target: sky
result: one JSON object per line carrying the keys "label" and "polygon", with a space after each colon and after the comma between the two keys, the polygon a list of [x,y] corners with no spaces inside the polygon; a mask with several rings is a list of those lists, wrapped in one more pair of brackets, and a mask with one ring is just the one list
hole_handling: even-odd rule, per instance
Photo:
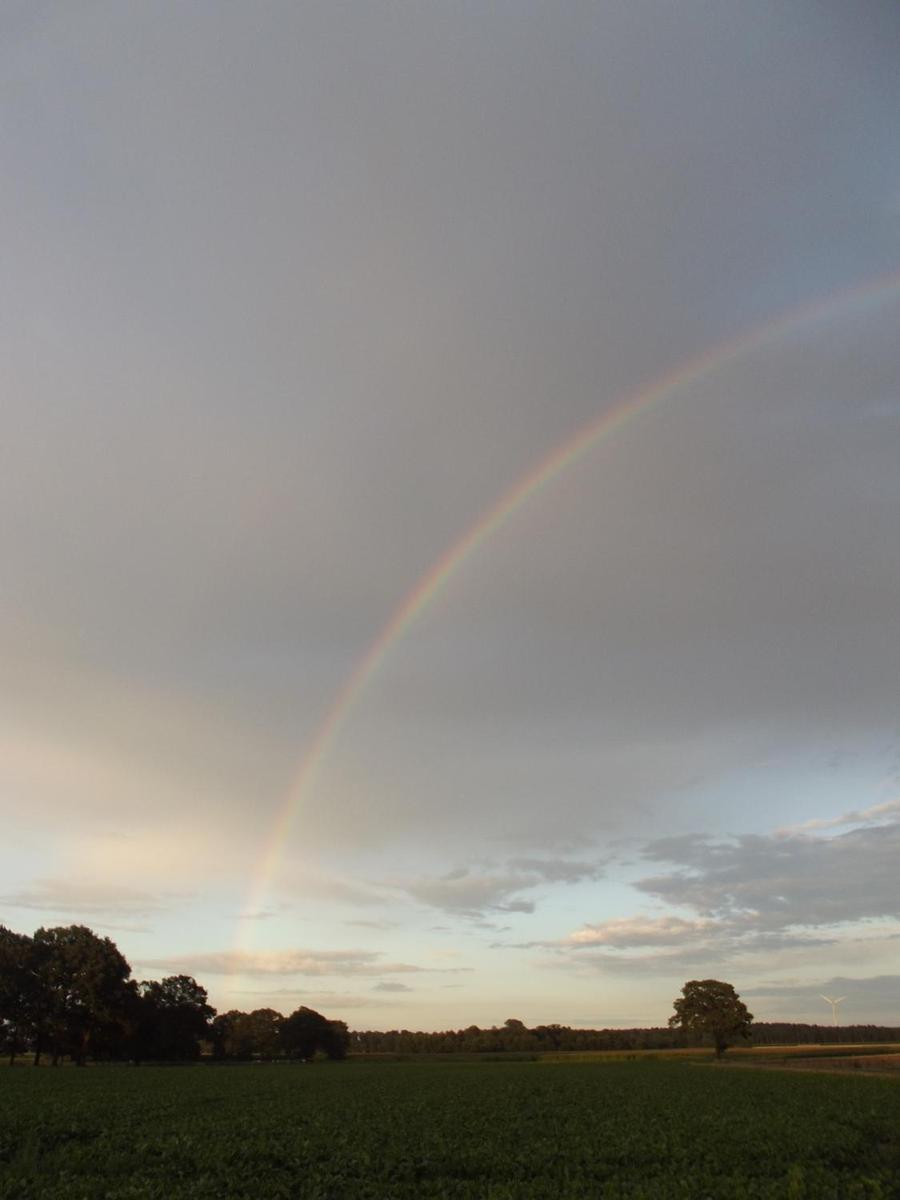
{"label": "sky", "polygon": [[830,1021],[821,993],[845,995],[842,1021],[900,1023],[900,161],[900,10],[887,0],[534,3],[264,3],[11,0],[0,8],[0,319],[3,434],[0,449],[0,922],[20,931],[79,922],[116,941],[140,978],[193,973],[220,1009],[312,1006],[357,1028],[454,1028],[518,1020],[592,1026],[664,1024],[687,978],[728,979],[760,1020]]}

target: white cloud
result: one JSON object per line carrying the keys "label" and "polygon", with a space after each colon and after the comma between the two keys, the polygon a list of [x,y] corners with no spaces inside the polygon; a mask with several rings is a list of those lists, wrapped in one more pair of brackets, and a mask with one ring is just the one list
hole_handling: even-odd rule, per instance
{"label": "white cloud", "polygon": [[832,818],[814,818],[795,825],[784,827],[775,831],[775,835],[789,837],[799,833],[845,826],[884,822],[900,814],[900,800],[891,800],[860,810],[853,810]]}
{"label": "white cloud", "polygon": [[207,953],[141,960],[140,967],[173,971],[188,971],[193,974],[222,974],[232,976],[304,975],[309,976],[371,976],[412,973],[427,969],[416,965],[381,961],[384,956],[374,951],[350,949],[346,950],[297,950],[248,952],[232,951],[217,953]]}
{"label": "white cloud", "polygon": [[716,932],[718,925],[714,920],[704,918],[689,920],[673,916],[617,918],[596,924],[588,924],[568,936],[567,942],[574,946],[608,946],[612,948],[625,948],[639,946],[661,946],[695,941]]}

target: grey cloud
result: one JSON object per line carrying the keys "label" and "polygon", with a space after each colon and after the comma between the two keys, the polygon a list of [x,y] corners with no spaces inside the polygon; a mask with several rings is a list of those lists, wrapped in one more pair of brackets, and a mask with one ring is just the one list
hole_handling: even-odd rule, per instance
{"label": "grey cloud", "polygon": [[861,998],[892,1002],[898,1006],[897,1020],[900,1021],[900,975],[877,975],[861,977],[833,976],[826,978],[794,982],[775,981],[763,983],[743,989],[743,995],[769,998],[808,999],[812,996],[818,1000],[821,993],[837,996],[843,994]]}
{"label": "grey cloud", "polygon": [[839,1009],[839,1020],[842,1025],[879,1023],[896,1028],[900,1023],[900,975],[880,975],[871,976],[813,975],[805,980],[794,979],[769,981],[743,988],[742,995],[752,1001],[758,1019],[774,1020],[783,1019],[801,1020],[823,1025],[831,1025],[833,1018],[830,1006],[822,999],[823,995],[845,998]]}
{"label": "grey cloud", "polygon": [[871,918],[900,916],[900,893],[897,886],[897,863],[900,859],[900,821],[879,826],[858,828],[832,837],[797,834],[789,836],[767,835],[744,835],[723,841],[692,835],[657,840],[646,847],[646,857],[675,865],[675,872],[640,879],[636,887],[671,904],[687,906],[708,917],[744,918],[761,928],[781,929],[788,926],[822,926]]}
{"label": "grey cloud", "polygon": [[47,879],[37,881],[29,887],[0,896],[0,904],[15,908],[35,910],[64,915],[74,919],[112,914],[139,916],[157,913],[178,901],[184,902],[185,897],[171,894],[154,894],[138,889],[87,881]]}
{"label": "grey cloud", "polygon": [[373,991],[396,993],[403,993],[412,992],[414,989],[400,982],[382,981],[373,986]]}
{"label": "grey cloud", "polygon": [[707,967],[711,964],[722,964],[726,956],[718,947],[707,945],[697,945],[673,950],[669,949],[628,955],[593,950],[576,954],[560,952],[559,946],[554,948],[556,952],[538,961],[537,965],[545,969],[567,971],[582,975],[609,974],[624,978],[669,977]]}
{"label": "grey cloud", "polygon": [[520,893],[536,882],[517,874],[475,874],[464,868],[452,871],[443,876],[417,879],[404,884],[404,890],[414,899],[426,905],[469,918],[480,918],[487,912],[510,912],[530,913],[534,911],[534,902],[521,897]]}
{"label": "grey cloud", "polygon": [[[548,859],[515,856],[499,869],[459,867],[440,876],[418,878],[402,884],[403,890],[421,903],[477,921],[492,912],[529,913],[534,911],[536,901],[521,895],[544,884],[555,883],[575,884],[584,880],[602,878],[604,865],[560,858]],[[482,922],[480,928],[497,929],[496,924]]]}
{"label": "grey cloud", "polygon": [[548,859],[523,857],[509,859],[508,866],[514,870],[536,875],[548,882],[576,883],[585,880],[596,880],[602,878],[608,859],[601,863],[595,863],[559,858]]}
{"label": "grey cloud", "polygon": [[789,931],[760,931],[743,922],[683,922],[677,918],[626,918],[595,926],[586,926],[563,940],[492,944],[495,949],[541,950],[550,953],[541,962],[542,966],[582,972],[604,971],[622,975],[665,975],[713,964],[741,964],[745,967],[754,967],[760,963],[771,962],[774,956],[785,951],[820,950],[835,945],[837,939],[811,936]]}
{"label": "grey cloud", "polygon": [[676,947],[660,947],[636,953],[618,953],[614,951],[581,950],[574,954],[571,947],[555,945],[552,953],[537,963],[545,969],[562,970],[582,975],[607,974],[625,979],[658,978],[675,978],[702,971],[708,974],[751,972],[755,975],[760,969],[771,965],[776,954],[783,951],[813,950],[819,956],[831,943],[824,939],[806,939],[790,936],[783,938],[778,937],[734,939],[725,932],[721,936]]}

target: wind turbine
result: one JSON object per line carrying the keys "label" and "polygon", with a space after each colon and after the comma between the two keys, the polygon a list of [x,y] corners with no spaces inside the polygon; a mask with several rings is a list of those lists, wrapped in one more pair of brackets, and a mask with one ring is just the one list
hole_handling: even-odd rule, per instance
{"label": "wind turbine", "polygon": [[837,1007],[846,997],[833,998],[821,995],[821,998],[831,1005],[832,1009],[833,1021],[834,1026],[838,1026]]}

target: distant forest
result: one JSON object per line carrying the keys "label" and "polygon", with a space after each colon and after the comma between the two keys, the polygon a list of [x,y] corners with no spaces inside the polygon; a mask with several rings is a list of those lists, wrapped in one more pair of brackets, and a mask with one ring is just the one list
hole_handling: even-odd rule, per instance
{"label": "distant forest", "polygon": [[[528,1028],[518,1019],[508,1019],[502,1026],[483,1029],[476,1026],[442,1032],[388,1031],[349,1031],[346,1024],[303,1006],[286,1016],[272,1009],[215,1013],[204,988],[192,976],[178,975],[139,983],[131,978],[131,967],[113,942],[80,925],[38,929],[32,937],[0,927],[0,1052],[11,1062],[28,1053],[36,1066],[45,1058],[55,1064],[67,1058],[82,1066],[86,1061],[166,1062],[199,1060],[214,1062],[308,1060],[319,1054],[338,1060],[347,1054],[384,1055],[665,1049],[697,1044],[680,1031],[667,1028],[606,1029],[592,1030],[552,1024]],[[900,1042],[900,1029],[870,1025],[826,1026],[780,1022],[752,1024],[750,1042],[756,1045]]]}
{"label": "distant forest", "polygon": [[[527,1027],[519,1020],[510,1019],[503,1026],[482,1029],[474,1025],[461,1030],[429,1033],[405,1030],[350,1032],[349,1051],[360,1054],[471,1053],[624,1050],[657,1050],[696,1046],[699,1041],[667,1027],[598,1029],[577,1028],[556,1024]],[[748,1041],[750,1045],[877,1043],[900,1042],[900,1028],[866,1025],[825,1026],[785,1022],[753,1022]]]}

